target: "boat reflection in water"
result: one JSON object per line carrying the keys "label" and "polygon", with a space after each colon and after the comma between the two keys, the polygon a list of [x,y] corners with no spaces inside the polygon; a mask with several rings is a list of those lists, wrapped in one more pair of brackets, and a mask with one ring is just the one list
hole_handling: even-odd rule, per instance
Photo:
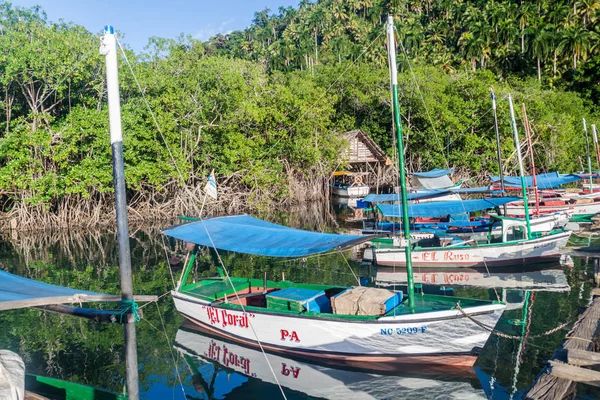
{"label": "boat reflection in water", "polygon": [[264,354],[257,350],[212,337],[197,330],[196,326],[185,323],[176,334],[175,347],[185,359],[193,375],[192,380],[194,386],[199,393],[206,393],[209,398],[267,398],[270,392],[275,396],[280,396],[274,374],[284,390],[288,398],[304,398],[308,397],[346,399],[412,399],[416,398],[437,399],[486,399],[473,368],[469,367],[458,368],[454,367],[445,369],[439,365],[432,369],[418,368],[409,366],[404,370],[385,371],[386,376],[380,371],[361,370],[328,364],[317,364],[267,353],[268,364]]}
{"label": "boat reflection in water", "polygon": [[[484,268],[426,268],[414,270],[414,282],[420,284],[442,286],[463,286],[477,288],[516,289],[536,291],[546,291],[563,292],[571,290],[561,264],[539,265],[522,266],[514,267],[495,268],[489,272]],[[378,285],[385,286],[406,284],[407,280],[406,270],[402,268],[377,268],[376,281]]]}

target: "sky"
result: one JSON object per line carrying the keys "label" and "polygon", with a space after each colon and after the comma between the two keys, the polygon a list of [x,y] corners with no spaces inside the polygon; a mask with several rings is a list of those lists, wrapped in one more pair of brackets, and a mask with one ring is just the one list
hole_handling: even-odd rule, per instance
{"label": "sky", "polygon": [[172,0],[165,1],[150,0],[8,0],[15,6],[30,7],[38,4],[46,12],[49,21],[56,22],[62,20],[84,26],[90,32],[100,34],[106,24],[113,25],[120,34],[120,41],[140,53],[147,44],[150,37],[176,38],[182,33],[203,41],[218,33],[225,33],[246,28],[251,24],[255,12],[269,8],[272,13],[278,13],[279,7],[298,6],[299,0]]}

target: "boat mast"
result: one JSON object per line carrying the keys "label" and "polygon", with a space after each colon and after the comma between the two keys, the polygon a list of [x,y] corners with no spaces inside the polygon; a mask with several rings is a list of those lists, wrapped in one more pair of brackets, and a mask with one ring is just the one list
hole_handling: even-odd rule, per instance
{"label": "boat mast", "polygon": [[521,179],[522,191],[523,198],[527,232],[527,239],[531,239],[531,230],[528,203],[527,189],[525,180],[523,164],[522,157],[520,151],[520,145],[517,126],[516,123],[513,104],[511,95],[509,93],[508,97],[511,120],[511,124],[513,128],[514,139],[519,166],[520,175]]}
{"label": "boat mast", "polygon": [[524,124],[526,132],[528,144],[531,163],[532,177],[532,181],[534,190],[535,198],[536,212],[539,216],[540,213],[539,204],[539,196],[537,183],[536,172],[532,143],[530,130],[530,126],[527,115],[526,111],[526,107],[524,103],[522,103],[522,108],[524,120]]}
{"label": "boat mast", "polygon": [[589,143],[589,139],[586,122],[585,118],[583,118],[583,127],[585,132],[586,140],[586,151],[587,153],[588,171],[590,183],[590,193],[593,193],[593,184],[592,173],[591,160]]}
{"label": "boat mast", "polygon": [[398,99],[398,91],[397,72],[395,48],[394,24],[392,15],[388,15],[387,34],[389,63],[390,65],[392,89],[392,99],[394,124],[397,136],[398,163],[399,171],[399,182],[401,190],[402,212],[402,218],[405,238],[406,242],[405,251],[407,274],[407,286],[409,302],[409,307],[414,307],[414,282],[412,266],[410,230],[410,224],[408,212],[407,190],[406,185],[404,162],[404,149]]}
{"label": "boat mast", "polygon": [[596,125],[594,124],[591,125],[592,130],[594,143],[595,147],[598,165],[599,169],[600,167],[600,147],[598,142],[598,138],[596,130]]}
{"label": "boat mast", "polygon": [[[116,39],[113,26],[105,26],[100,51],[106,58],[107,89],[113,170],[113,179],[115,194],[117,232],[119,251],[120,282],[122,294],[122,303],[129,308],[133,308],[133,293],[130,250],[127,211],[126,190],[125,185],[123,152],[118,75]],[[128,313],[124,324],[126,361],[126,383],[129,400],[139,400],[138,371],[135,324],[132,314]]]}
{"label": "boat mast", "polygon": [[[496,137],[497,151],[497,156],[499,168],[499,173],[502,196],[503,198],[505,195],[505,187],[504,182],[503,167],[501,151],[500,137],[499,132],[497,115],[496,100],[495,93],[493,87],[490,88],[494,118],[495,133]],[[505,203],[503,206],[504,215],[507,215],[507,207]]]}

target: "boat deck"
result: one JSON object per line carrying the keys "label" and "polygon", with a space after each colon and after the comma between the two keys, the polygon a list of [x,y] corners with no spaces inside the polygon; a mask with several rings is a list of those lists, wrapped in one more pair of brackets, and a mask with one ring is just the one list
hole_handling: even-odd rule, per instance
{"label": "boat deck", "polygon": [[[381,316],[375,316],[336,314],[329,312],[319,312],[303,310],[288,310],[270,307],[265,300],[265,295],[290,287],[321,290],[325,292],[328,298],[348,288],[346,287],[317,284],[299,284],[287,281],[276,282],[267,280],[266,290],[262,280],[242,278],[232,278],[230,283],[223,278],[209,278],[183,287],[181,293],[209,301],[216,305],[228,308],[237,308],[244,307],[253,310],[261,309],[279,313],[302,315],[314,317],[323,316],[348,319],[346,318],[376,319]],[[462,308],[490,305],[490,300],[480,300],[438,295],[416,295],[414,307],[409,307],[405,296],[402,302],[383,315],[385,317],[405,315],[419,313],[454,309],[459,302]]]}

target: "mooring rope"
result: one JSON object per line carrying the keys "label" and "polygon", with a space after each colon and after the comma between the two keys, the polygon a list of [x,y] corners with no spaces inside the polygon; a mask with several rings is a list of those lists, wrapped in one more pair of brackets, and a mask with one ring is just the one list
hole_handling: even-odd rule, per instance
{"label": "mooring rope", "polygon": [[360,280],[356,274],[355,273],[350,264],[343,253],[343,252],[341,249],[339,252],[342,256],[348,267],[350,271],[356,280],[359,287],[360,286],[361,286]]}
{"label": "mooring rope", "polygon": [[[173,288],[175,291],[177,288],[174,277],[171,267],[169,257],[167,250],[167,247],[165,241],[165,235],[160,234],[163,243],[163,247],[165,254],[166,259],[167,267],[169,271],[172,282]],[[184,266],[186,265],[188,264],[184,264]]]}
{"label": "mooring rope", "polygon": [[173,349],[168,336],[165,323],[159,306],[157,301],[156,303],[158,313],[162,326],[163,330],[161,331],[150,322],[146,319],[144,319],[145,322],[158,332],[164,335],[174,367],[175,367],[176,374],[179,381],[182,392],[186,399],[185,387],[174,356],[173,353]]}
{"label": "mooring rope", "polygon": [[123,299],[119,302],[120,310],[116,315],[120,316],[119,317],[119,322],[123,324],[123,317],[127,314],[132,314],[134,322],[139,322],[141,319],[139,312],[139,307],[137,303],[132,299]]}
{"label": "mooring rope", "polygon": [[[232,288],[241,308],[244,313],[246,313],[245,308],[241,301],[238,293],[231,279],[227,269],[221,258],[220,254],[215,245],[211,235],[204,223],[204,221],[201,217],[200,220],[211,243],[212,247],[215,251],[219,262],[222,268],[225,273],[227,279]],[[248,319],[248,324],[252,331],[255,337],[261,351],[278,386],[284,400],[288,400],[276,374],[269,360],[256,331],[250,319]],[[224,299],[227,299],[226,294]],[[266,290],[266,286],[264,289]]]}
{"label": "mooring rope", "polygon": [[[521,340],[521,336],[510,335],[500,331],[496,330],[495,328],[478,321],[464,311],[460,305],[460,302],[456,302],[455,309],[459,310],[463,315],[469,319],[474,323],[480,327],[498,336],[508,339],[517,340]],[[533,339],[538,338],[550,335],[567,326],[570,322],[566,322],[559,325],[543,333],[538,335],[531,336],[528,338]]]}
{"label": "mooring rope", "polygon": [[164,144],[182,183],[185,190],[190,196],[197,201],[201,200],[189,189],[177,162],[165,138],[155,115],[149,102],[146,97],[144,92],[142,88],[122,46],[117,36],[115,34],[116,41],[120,49],[126,64],[128,67],[137,86],[139,90],[143,100],[150,114],[158,132]]}
{"label": "mooring rope", "polygon": [[[394,37],[402,50],[408,65],[411,72],[411,75],[415,84],[417,91],[419,94],[428,118],[432,128],[434,132],[434,136],[438,145],[440,146],[441,154],[444,154],[444,148],[437,131],[434,125],[433,120],[430,113],[419,85],[415,74],[409,59],[406,51],[402,43],[402,41],[397,39],[395,34]],[[445,156],[445,160],[447,169],[449,169],[449,164],[448,160]],[[393,32],[397,32],[395,28]]]}

